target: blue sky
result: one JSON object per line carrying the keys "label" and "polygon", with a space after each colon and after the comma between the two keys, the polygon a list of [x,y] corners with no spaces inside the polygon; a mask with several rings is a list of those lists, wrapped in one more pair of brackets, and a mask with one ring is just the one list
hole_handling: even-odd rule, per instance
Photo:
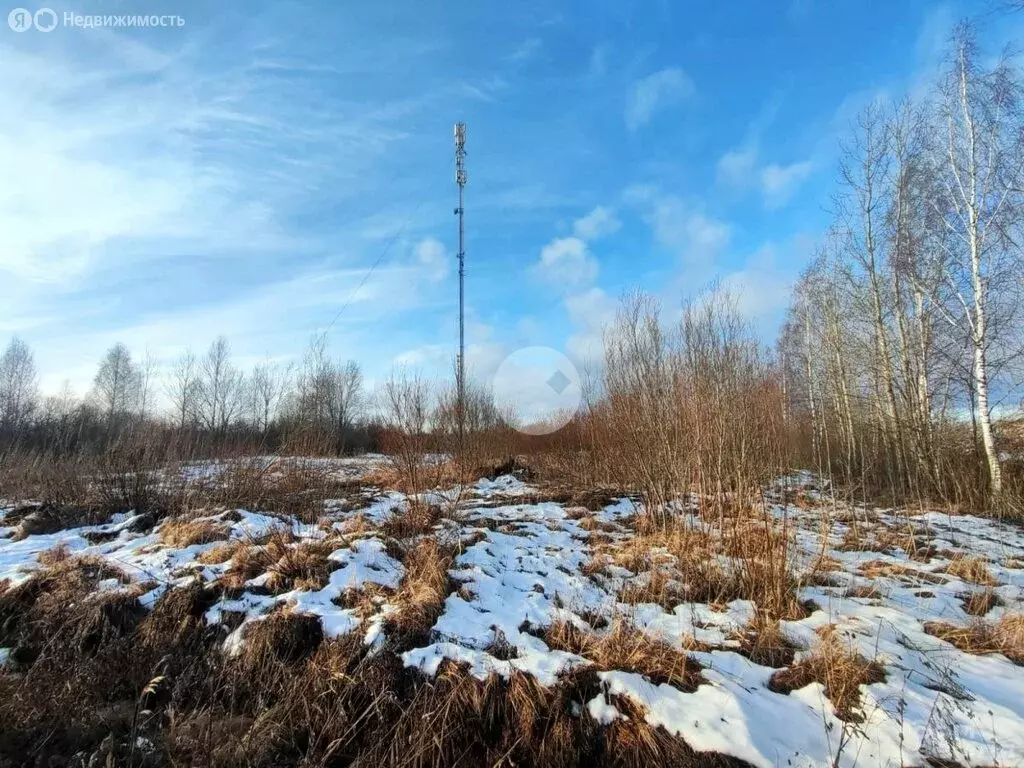
{"label": "blue sky", "polygon": [[859,107],[881,94],[898,95],[924,87],[953,21],[982,8],[908,0],[879,7],[858,0],[757,2],[388,3],[147,2],[49,6],[78,14],[175,13],[186,25],[159,29],[77,29],[0,33],[0,337],[18,333],[34,347],[46,390],[56,390],[65,379],[84,392],[104,349],[116,340],[168,362],[189,346],[201,351],[219,333],[228,336],[239,364],[298,358],[311,335],[329,326],[331,352],[360,360],[371,382],[401,362],[437,374],[449,365],[455,342],[456,281],[452,122],[468,122],[467,269],[469,363],[484,377],[517,347],[547,344],[578,360],[592,353],[622,291],[640,286],[674,307],[716,278],[740,292],[741,304],[767,341],[773,339],[791,284],[826,226],[838,143]]}

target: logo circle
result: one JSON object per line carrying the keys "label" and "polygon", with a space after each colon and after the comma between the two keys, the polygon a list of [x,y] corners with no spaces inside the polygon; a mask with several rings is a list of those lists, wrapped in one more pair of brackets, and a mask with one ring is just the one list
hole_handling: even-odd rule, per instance
{"label": "logo circle", "polygon": [[519,349],[505,358],[495,373],[492,389],[497,407],[516,413],[520,423],[515,428],[524,434],[543,435],[554,433],[570,422],[582,403],[582,387],[579,374],[573,363],[562,353],[549,347],[533,346]]}
{"label": "logo circle", "polygon": [[36,11],[33,17],[33,21],[36,28],[42,32],[49,32],[54,30],[58,23],[58,18],[56,12],[49,8],[44,7]]}
{"label": "logo circle", "polygon": [[8,13],[8,22],[9,26],[13,31],[20,32],[26,31],[32,27],[33,21],[33,14],[28,10],[24,8],[15,8]]}

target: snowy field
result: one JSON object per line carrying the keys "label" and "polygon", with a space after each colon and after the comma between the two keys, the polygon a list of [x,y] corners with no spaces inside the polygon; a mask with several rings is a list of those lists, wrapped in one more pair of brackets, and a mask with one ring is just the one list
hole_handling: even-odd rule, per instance
{"label": "snowy field", "polygon": [[[744,637],[756,623],[757,605],[743,598],[720,602],[685,598],[701,590],[667,548],[635,552],[637,507],[629,498],[611,499],[594,509],[544,499],[545,493],[509,475],[459,489],[439,489],[420,501],[438,510],[429,535],[455,555],[449,573],[452,584],[425,644],[399,651],[405,666],[433,677],[446,661],[466,666],[478,679],[524,673],[549,687],[577,668],[595,668],[602,687],[576,713],[604,724],[635,717],[683,739],[692,749],[729,755],[756,766],[926,766],[929,757],[963,765],[1024,765],[1024,658],[1016,655],[1022,647],[1020,615],[1024,610],[1024,531],[977,517],[848,508],[833,504],[808,488],[797,504],[774,503],[761,514],[785,534],[803,614],[778,622],[783,660],[767,667],[745,650]],[[6,501],[0,514],[0,583],[13,590],[43,568],[48,553],[103,559],[120,574],[97,583],[97,592],[128,591],[148,610],[170,589],[198,582],[234,581],[204,613],[208,625],[223,625],[223,654],[239,654],[254,626],[280,611],[318,616],[327,639],[357,634],[372,653],[388,651],[388,617],[396,612],[407,569],[396,555],[388,523],[406,512],[411,501],[399,492],[354,488],[349,496],[326,500],[321,519],[305,522],[269,510],[213,509],[191,515],[180,534],[171,535],[172,517],[154,524],[143,515],[121,514],[102,524],[24,535],[24,502]],[[854,714],[839,712],[820,678],[794,688],[777,684],[785,672],[821,655],[823,643],[883,671],[860,685]],[[608,635],[625,627],[688,657],[693,668],[685,686],[672,677],[646,675],[642,663],[621,670],[587,654]],[[274,545],[282,559],[288,550],[321,553],[321,580],[284,579],[273,561],[251,556]],[[710,562],[726,575],[738,563],[707,525],[682,503],[677,516],[711,542]],[[384,463],[381,457],[320,464],[348,481]],[[189,481],[215,482],[221,466],[197,464],[186,468]],[[19,675],[15,648],[0,648],[3,675]],[[996,646],[975,648],[955,639],[971,628]],[[564,635],[592,638],[586,643],[553,643],[552,626]],[[190,531],[203,531],[202,542],[189,544]],[[809,484],[808,476],[795,476],[790,483]]]}

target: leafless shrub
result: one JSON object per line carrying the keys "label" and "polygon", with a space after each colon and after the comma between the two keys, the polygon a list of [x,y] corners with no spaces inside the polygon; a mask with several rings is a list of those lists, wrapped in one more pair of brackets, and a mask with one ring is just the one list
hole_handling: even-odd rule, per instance
{"label": "leafless shrub", "polygon": [[429,389],[426,382],[417,375],[406,372],[394,372],[384,383],[379,393],[380,402],[388,427],[385,449],[388,453],[395,469],[401,476],[409,494],[416,495],[427,489],[425,471],[427,446],[426,429],[430,415]]}
{"label": "leafless shrub", "polygon": [[724,292],[715,292],[688,307],[678,328],[665,328],[658,307],[649,297],[634,295],[624,302],[615,325],[605,334],[605,397],[590,412],[596,436],[594,449],[611,466],[619,467],[620,484],[638,489],[652,514],[666,514],[669,504],[694,490],[719,514],[727,504],[744,503],[757,497],[764,482],[785,468],[785,441],[781,426],[781,393],[764,352],[737,311],[734,299]]}

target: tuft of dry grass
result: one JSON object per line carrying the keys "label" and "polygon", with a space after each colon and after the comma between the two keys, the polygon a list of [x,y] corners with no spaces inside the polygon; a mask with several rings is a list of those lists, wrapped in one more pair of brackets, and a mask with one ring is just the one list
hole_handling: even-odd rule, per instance
{"label": "tuft of dry grass", "polygon": [[249,510],[291,515],[306,523],[314,523],[323,515],[326,501],[344,496],[355,487],[361,487],[361,482],[337,479],[328,468],[289,459],[279,459],[269,463],[259,460],[233,462],[221,472],[214,487],[203,490],[204,500],[209,503],[244,508]]}
{"label": "tuft of dry grass", "polygon": [[233,558],[236,553],[247,546],[242,540],[235,539],[217,545],[200,553],[196,558],[197,562],[208,565],[224,563]]}
{"label": "tuft of dry grass", "polygon": [[266,617],[247,626],[245,631],[241,662],[243,669],[255,672],[264,667],[268,659],[289,664],[309,659],[324,640],[324,636],[320,619],[316,616],[279,610],[273,612]]}
{"label": "tuft of dry grass", "polygon": [[959,594],[958,597],[962,602],[964,611],[973,616],[980,617],[985,616],[992,608],[1004,605],[1003,601],[995,591],[990,588],[987,589],[971,591]]}
{"label": "tuft of dry grass", "polygon": [[314,591],[324,588],[329,580],[330,573],[338,568],[339,564],[328,559],[330,554],[338,548],[337,544],[325,541],[304,541],[284,549],[277,561],[268,568],[269,577],[266,582],[266,587],[274,594],[296,589]]}
{"label": "tuft of dry grass", "polygon": [[738,638],[741,644],[738,651],[756,664],[776,668],[782,668],[792,664],[795,656],[796,648],[782,633],[779,621],[758,613],[740,633]]}
{"label": "tuft of dry grass", "polygon": [[56,566],[66,561],[71,555],[70,551],[67,545],[62,543],[52,548],[39,553],[36,560],[45,567],[51,567]]}
{"label": "tuft of dry grass", "polygon": [[843,595],[848,598],[856,598],[874,600],[879,600],[884,597],[883,593],[873,584],[863,584],[848,588]]}
{"label": "tuft of dry grass", "polygon": [[649,573],[647,583],[633,583],[620,594],[620,600],[634,604],[652,602],[671,610],[683,602],[699,602],[717,605],[740,599],[753,601],[764,614],[783,619],[804,618],[808,612],[798,599],[790,532],[785,524],[778,525],[762,517],[731,518],[726,536],[718,537],[713,529],[688,527],[682,524],[665,525],[659,528],[643,517],[638,520],[638,532],[635,537],[599,548],[602,561],[595,562],[593,568],[599,570],[602,562],[610,562],[638,574]]}
{"label": "tuft of dry grass", "polygon": [[945,573],[965,581],[983,586],[996,586],[1000,583],[993,577],[989,570],[986,562],[983,558],[975,556],[957,555],[944,569]]}
{"label": "tuft of dry grass", "polygon": [[925,632],[948,642],[964,652],[974,654],[1001,653],[1016,664],[1024,666],[1024,614],[1005,614],[996,622],[976,621],[966,627],[958,627],[945,622],[929,622],[924,625]]}
{"label": "tuft of dry grass", "polygon": [[619,670],[643,674],[654,684],[668,684],[687,692],[692,692],[705,681],[701,674],[701,667],[683,651],[650,637],[619,618],[613,622],[610,628],[600,633],[585,632],[569,622],[557,621],[545,630],[543,638],[549,647],[583,656],[603,670]]}
{"label": "tuft of dry grass", "polygon": [[193,519],[175,518],[166,520],[162,523],[159,530],[161,541],[168,546],[178,548],[210,543],[227,539],[231,528],[225,524],[206,519]]}
{"label": "tuft of dry grass", "polygon": [[380,528],[387,535],[399,539],[407,539],[432,533],[434,528],[441,516],[441,509],[436,505],[430,505],[412,499],[405,510],[394,513],[386,519]]}
{"label": "tuft of dry grass", "polygon": [[895,578],[912,583],[916,581],[934,584],[941,584],[947,581],[944,577],[936,573],[925,571],[905,564],[887,562],[880,560],[873,560],[859,565],[858,571],[862,576],[872,579],[883,577]]}
{"label": "tuft of dry grass", "polygon": [[400,555],[406,573],[392,602],[397,609],[387,617],[386,634],[391,644],[403,650],[429,644],[430,631],[442,611],[447,596],[456,590],[448,574],[455,557],[454,551],[441,547],[435,539],[425,538]]}
{"label": "tuft of dry grass", "polygon": [[[340,566],[327,557],[338,548],[338,543],[326,540],[300,541],[287,529],[279,528],[272,531],[263,543],[242,543],[236,546],[231,554],[231,566],[220,581],[228,591],[239,591],[246,588],[246,583],[260,575],[267,574],[263,587],[274,595],[293,589],[316,591],[326,586],[330,574]],[[224,556],[228,552],[221,550],[216,557]]]}
{"label": "tuft of dry grass", "polygon": [[768,688],[774,692],[787,694],[816,681],[823,685],[825,695],[831,702],[839,719],[848,722],[862,722],[865,716],[860,710],[860,686],[885,681],[885,670],[877,661],[870,661],[844,646],[830,626],[823,634],[822,641],[812,654],[794,665],[776,672],[770,678]]}

